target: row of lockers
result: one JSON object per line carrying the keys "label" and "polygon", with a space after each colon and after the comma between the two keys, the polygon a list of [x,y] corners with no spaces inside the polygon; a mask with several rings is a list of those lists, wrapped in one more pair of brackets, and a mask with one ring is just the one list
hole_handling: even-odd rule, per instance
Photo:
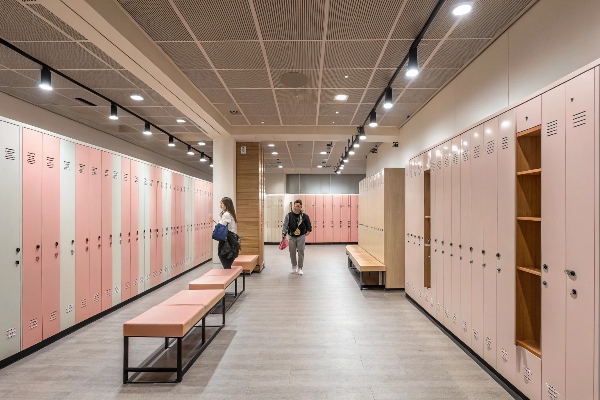
{"label": "row of lockers", "polygon": [[332,195],[322,194],[311,195],[307,194],[288,194],[284,195],[265,195],[265,242],[280,242],[284,218],[291,210],[295,200],[300,199],[303,204],[303,210],[311,220],[313,231],[306,239],[307,243],[350,243],[358,241],[358,195],[348,194],[336,194]]}
{"label": "row of lockers", "polygon": [[10,122],[0,121],[0,146],[2,150],[0,184],[6,192],[0,198],[0,260],[4,270],[0,288],[4,302],[0,314],[1,330],[7,333],[0,342],[0,360],[10,356],[120,303],[212,257],[211,224],[208,217],[212,203],[212,184],[139,161],[73,142],[50,133],[45,133]]}
{"label": "row of lockers", "polygon": [[385,264],[385,232],[384,228],[385,220],[384,215],[386,212],[384,201],[385,187],[385,170],[380,170],[374,174],[363,179],[359,184],[359,192],[365,206],[359,210],[359,243],[361,247],[381,262]]}
{"label": "row of lockers", "polygon": [[411,159],[406,171],[407,293],[465,344],[531,399],[598,399],[598,366],[596,362],[598,326],[598,208],[599,196],[598,71],[597,67],[580,75]]}

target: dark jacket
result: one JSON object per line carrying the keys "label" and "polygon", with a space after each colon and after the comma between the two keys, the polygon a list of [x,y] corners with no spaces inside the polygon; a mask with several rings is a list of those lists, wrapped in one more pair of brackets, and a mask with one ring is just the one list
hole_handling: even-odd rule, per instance
{"label": "dark jacket", "polygon": [[[296,214],[291,211],[286,216],[284,221],[282,235],[288,234],[293,237],[298,237],[304,235],[308,232],[312,232],[312,227],[310,219],[305,213]],[[301,234],[297,235],[294,233],[298,227]]]}

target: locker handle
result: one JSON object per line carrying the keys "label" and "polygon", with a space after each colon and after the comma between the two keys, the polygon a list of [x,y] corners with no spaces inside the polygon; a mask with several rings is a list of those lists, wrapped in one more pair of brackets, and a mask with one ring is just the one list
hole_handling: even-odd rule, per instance
{"label": "locker handle", "polygon": [[86,243],[90,242],[89,241],[89,238],[86,238]]}
{"label": "locker handle", "polygon": [[18,265],[20,264],[20,261],[17,260],[16,262],[15,260],[15,264]]}
{"label": "locker handle", "polygon": [[571,293],[573,297],[574,296],[577,296],[577,292],[576,289],[572,289]]}
{"label": "locker handle", "polygon": [[566,269],[564,272],[568,275],[572,277],[575,277],[576,275],[575,271]]}
{"label": "locker handle", "polygon": [[16,248],[16,253],[18,253],[22,250],[20,248]]}
{"label": "locker handle", "polygon": [[548,282],[544,281],[541,283],[546,287],[547,287],[547,283]]}
{"label": "locker handle", "polygon": [[469,251],[472,252],[473,251],[473,247],[469,247]]}
{"label": "locker handle", "polygon": [[448,245],[453,246],[453,243],[452,242]]}
{"label": "locker handle", "polygon": [[485,255],[485,250],[482,250],[482,255]]}
{"label": "locker handle", "polygon": [[36,244],[36,249],[40,249],[41,246],[38,244],[37,246]]}
{"label": "locker handle", "polygon": [[462,244],[459,244],[459,249],[462,249]]}
{"label": "locker handle", "polygon": [[500,259],[500,253],[496,253],[496,258],[499,259]]}
{"label": "locker handle", "polygon": [[57,242],[55,242],[55,247],[58,247],[59,243]]}
{"label": "locker handle", "polygon": [[98,240],[102,239],[101,238],[101,236],[98,236]]}
{"label": "locker handle", "polygon": [[543,264],[543,268],[545,272],[546,270],[547,272],[548,268],[547,264]]}

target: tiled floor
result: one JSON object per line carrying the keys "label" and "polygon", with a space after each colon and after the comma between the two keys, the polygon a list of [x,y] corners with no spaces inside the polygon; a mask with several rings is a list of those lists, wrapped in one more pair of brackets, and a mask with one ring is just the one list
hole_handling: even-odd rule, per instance
{"label": "tiled floor", "polygon": [[[63,399],[128,398],[139,399],[437,399],[510,399],[509,394],[423,315],[406,300],[402,291],[360,291],[348,270],[343,246],[307,246],[304,276],[291,275],[287,250],[282,252],[275,246],[265,246],[266,270],[246,279],[247,290],[229,312],[226,326],[178,384],[122,385],[122,323],[187,287],[189,281],[203,274],[212,264],[207,265],[134,302],[28,357],[0,371],[0,399],[56,398]],[[161,339],[143,341],[132,346],[132,362],[140,361],[162,345]]]}

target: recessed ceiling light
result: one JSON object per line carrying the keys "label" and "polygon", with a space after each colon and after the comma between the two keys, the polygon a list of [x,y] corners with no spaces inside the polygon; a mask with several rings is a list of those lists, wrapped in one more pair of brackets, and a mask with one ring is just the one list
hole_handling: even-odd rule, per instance
{"label": "recessed ceiling light", "polygon": [[354,155],[356,153],[352,150],[350,150],[349,153],[350,155]]}
{"label": "recessed ceiling light", "polygon": [[276,151],[272,152],[272,155],[278,155],[278,152],[274,152]]}
{"label": "recessed ceiling light", "polygon": [[472,10],[472,4],[470,3],[460,3],[456,5],[452,11],[452,13],[456,16],[460,16],[464,15],[468,13]]}
{"label": "recessed ceiling light", "polygon": [[271,143],[272,144],[268,144],[268,147],[274,147],[275,145]]}
{"label": "recessed ceiling light", "polygon": [[322,168],[322,165],[318,165],[317,168]]}
{"label": "recessed ceiling light", "polygon": [[348,99],[348,95],[343,94],[339,94],[335,96],[334,99],[338,101],[346,101]]}
{"label": "recessed ceiling light", "polygon": [[346,79],[350,77],[347,75],[345,75],[344,78],[346,78]]}
{"label": "recessed ceiling light", "polygon": [[51,83],[51,71],[45,66],[43,66],[41,70],[41,77],[39,85],[40,88],[46,90],[51,90],[53,89]]}
{"label": "recessed ceiling light", "polygon": [[283,168],[283,166],[282,165],[278,165],[278,168]]}
{"label": "recessed ceiling light", "polygon": [[339,111],[334,112],[337,114],[339,114]]}
{"label": "recessed ceiling light", "polygon": [[200,146],[204,146],[205,144],[205,142],[201,141],[202,142],[198,142],[199,147]]}
{"label": "recessed ceiling light", "polygon": [[180,123],[184,123],[187,121],[183,119],[177,119],[176,122]]}
{"label": "recessed ceiling light", "polygon": [[328,153],[325,151],[320,152],[321,155],[325,155]]}
{"label": "recessed ceiling light", "polygon": [[143,97],[139,95],[135,94],[133,95],[131,95],[130,98],[134,100],[139,101],[143,100]]}
{"label": "recessed ceiling light", "polygon": [[261,120],[261,124],[264,124],[266,122],[262,121]]}

